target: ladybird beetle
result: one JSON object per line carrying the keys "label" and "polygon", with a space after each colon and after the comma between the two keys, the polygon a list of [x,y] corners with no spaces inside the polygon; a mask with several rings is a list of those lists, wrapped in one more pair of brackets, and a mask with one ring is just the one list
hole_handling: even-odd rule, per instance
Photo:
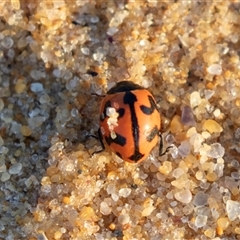
{"label": "ladybird beetle", "polygon": [[[103,149],[97,152],[101,152],[104,148],[103,139],[109,147],[114,153],[127,162],[138,163],[142,161],[148,157],[151,151],[158,141],[161,124],[161,118],[153,95],[146,89],[141,86],[130,81],[123,81],[119,82],[107,92],[102,101],[100,109],[100,127],[98,131],[100,141]],[[161,137],[160,149],[162,144],[162,139]]]}

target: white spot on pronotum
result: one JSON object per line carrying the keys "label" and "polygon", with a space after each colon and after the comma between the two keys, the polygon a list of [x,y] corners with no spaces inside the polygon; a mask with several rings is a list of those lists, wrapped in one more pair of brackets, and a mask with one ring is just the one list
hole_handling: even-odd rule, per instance
{"label": "white spot on pronotum", "polygon": [[111,138],[114,139],[116,138],[116,134],[114,130],[115,127],[118,126],[118,119],[119,113],[117,113],[115,108],[111,107],[108,107],[106,110],[106,115],[110,118],[108,118],[107,122],[109,129]]}

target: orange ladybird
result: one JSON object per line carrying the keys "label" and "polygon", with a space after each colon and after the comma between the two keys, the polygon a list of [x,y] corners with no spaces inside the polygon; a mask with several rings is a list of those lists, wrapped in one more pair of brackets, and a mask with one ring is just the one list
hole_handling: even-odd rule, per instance
{"label": "orange ladybird", "polygon": [[118,83],[108,91],[106,96],[102,100],[100,111],[100,127],[98,132],[103,149],[104,149],[103,139],[111,150],[121,158],[126,161],[133,163],[139,163],[148,157],[151,151],[156,145],[159,139],[159,135],[161,124],[161,118],[153,95],[146,89],[141,86],[130,81],[123,81]]}

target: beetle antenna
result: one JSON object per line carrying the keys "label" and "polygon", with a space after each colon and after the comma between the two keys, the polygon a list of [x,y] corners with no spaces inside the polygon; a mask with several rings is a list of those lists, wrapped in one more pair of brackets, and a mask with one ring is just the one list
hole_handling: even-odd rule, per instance
{"label": "beetle antenna", "polygon": [[103,97],[107,96],[105,95],[103,95],[95,93],[91,93],[92,96]]}

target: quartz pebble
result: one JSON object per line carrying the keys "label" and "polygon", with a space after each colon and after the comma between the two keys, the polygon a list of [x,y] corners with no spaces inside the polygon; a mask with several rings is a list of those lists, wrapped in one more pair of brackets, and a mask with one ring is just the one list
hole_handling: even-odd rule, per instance
{"label": "quartz pebble", "polygon": [[89,48],[83,47],[82,49],[81,47],[81,52],[85,55],[89,55],[90,53]]}
{"label": "quartz pebble", "polygon": [[129,223],[130,219],[129,215],[120,215],[118,218],[118,222],[123,225]]}
{"label": "quartz pebble", "polygon": [[184,140],[186,141],[182,141],[181,144],[178,149],[178,152],[181,157],[185,157],[189,154],[191,149],[191,145],[188,140]]}
{"label": "quartz pebble", "polygon": [[209,119],[205,121],[203,125],[203,130],[207,130],[211,133],[219,133],[223,131],[223,128],[214,120]]}
{"label": "quartz pebble", "polygon": [[196,92],[191,93],[190,98],[190,102],[191,108],[194,108],[198,106],[201,102],[202,101],[200,96],[199,92],[198,92],[194,91]]}
{"label": "quartz pebble", "polygon": [[22,126],[20,131],[22,131],[20,132],[24,135],[22,136],[30,136],[32,132],[30,128],[27,126]]}
{"label": "quartz pebble", "polygon": [[234,221],[236,219],[240,217],[240,203],[236,201],[230,200],[228,200],[226,204],[226,210],[228,217],[230,221]]}
{"label": "quartz pebble", "polygon": [[198,215],[195,220],[195,224],[197,228],[200,228],[205,226],[207,222],[208,217],[204,215]]}
{"label": "quartz pebble", "polygon": [[181,132],[183,128],[183,124],[182,124],[179,116],[177,115],[175,115],[172,120],[170,126],[171,131],[172,133],[176,133]]}
{"label": "quartz pebble", "polygon": [[207,204],[208,197],[209,197],[208,195],[202,192],[199,192],[194,196],[193,201],[194,205],[197,206],[203,206]]}
{"label": "quartz pebble", "polygon": [[10,179],[10,174],[7,172],[3,172],[1,176],[1,181],[4,182]]}
{"label": "quartz pebble", "polygon": [[172,163],[168,161],[165,161],[162,166],[159,167],[159,170],[162,174],[167,175],[172,171]]}
{"label": "quartz pebble", "polygon": [[110,214],[112,210],[110,206],[109,208],[109,206],[106,202],[102,202],[100,205],[100,212],[104,215],[109,215]]}
{"label": "quartz pebble", "polygon": [[26,87],[27,87],[25,83],[21,82],[18,82],[15,86],[15,90],[17,94],[19,94],[23,93],[26,89]]}
{"label": "quartz pebble", "polygon": [[230,222],[228,218],[226,217],[222,217],[218,219],[217,222],[218,228],[219,226],[222,230],[226,230],[230,224]]}
{"label": "quartz pebble", "polygon": [[12,174],[10,175],[14,174],[18,174],[22,169],[22,164],[20,163],[14,163],[14,164],[10,166],[9,170],[9,174]]}
{"label": "quartz pebble", "polygon": [[209,228],[204,232],[205,236],[206,236],[211,239],[213,239],[214,238],[216,233],[214,229],[210,228]]}
{"label": "quartz pebble", "polygon": [[1,44],[4,48],[9,49],[13,46],[14,42],[12,38],[8,37],[5,37],[1,42]]}
{"label": "quartz pebble", "polygon": [[220,64],[214,64],[210,65],[207,69],[208,73],[215,75],[221,75],[222,71],[222,68]]}
{"label": "quartz pebble", "polygon": [[211,149],[207,151],[207,156],[211,157],[212,158],[221,158],[223,157],[225,153],[225,149],[220,145],[222,144],[216,143],[215,143],[211,145]]}
{"label": "quartz pebble", "polygon": [[115,34],[119,31],[118,28],[114,27],[110,27],[107,32],[107,33],[109,36],[113,36]]}
{"label": "quartz pebble", "polygon": [[131,189],[129,188],[123,188],[119,190],[119,196],[126,198],[127,197],[131,194]]}
{"label": "quartz pebble", "polygon": [[154,206],[149,206],[145,208],[142,212],[142,216],[146,217],[147,216],[148,216],[152,213],[155,208]]}
{"label": "quartz pebble", "polygon": [[174,193],[176,194],[174,195],[177,200],[182,203],[187,204],[191,202],[192,198],[192,194],[187,188],[186,190],[182,190],[178,192]]}
{"label": "quartz pebble", "polygon": [[172,173],[173,177],[178,178],[182,175],[184,174],[184,170],[181,168],[177,168],[175,169],[174,169]]}
{"label": "quartz pebble", "polygon": [[43,90],[43,85],[40,83],[32,83],[31,86],[31,91],[35,93],[42,92]]}
{"label": "quartz pebble", "polygon": [[196,120],[195,122],[194,116],[192,110],[189,106],[185,106],[182,111],[181,117],[181,121],[184,126],[195,126],[196,124]]}

